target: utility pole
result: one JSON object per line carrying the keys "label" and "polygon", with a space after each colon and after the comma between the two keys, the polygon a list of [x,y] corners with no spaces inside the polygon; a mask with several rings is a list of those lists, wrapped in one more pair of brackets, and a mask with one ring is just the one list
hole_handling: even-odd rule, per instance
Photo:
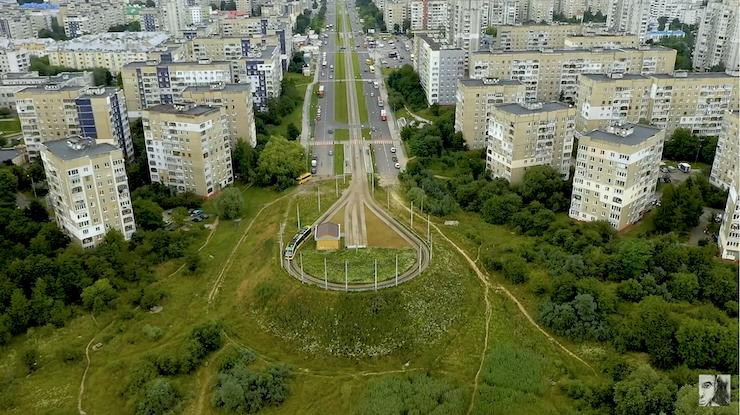
{"label": "utility pole", "polygon": [[395,286],[397,286],[398,282],[398,254],[396,254],[395,263]]}
{"label": "utility pole", "polygon": [[304,281],[304,271],[303,267],[302,252],[300,254],[300,258],[301,274],[301,278],[302,284]]}
{"label": "utility pole", "polygon": [[317,187],[318,201],[318,210],[320,213],[321,209],[320,190],[320,186]]}
{"label": "utility pole", "polygon": [[377,259],[375,259],[374,265],[374,269],[375,287],[375,291],[377,291],[377,282],[378,284],[377,275]]}
{"label": "utility pole", "polygon": [[412,231],[413,229],[413,200],[411,203],[411,222],[410,220],[411,226]]}
{"label": "utility pole", "polygon": [[345,260],[345,290],[347,293],[348,289],[348,271],[347,260]]}
{"label": "utility pole", "polygon": [[423,212],[424,208],[423,210],[424,204],[424,193],[422,193],[421,209],[420,211]]}
{"label": "utility pole", "polygon": [[430,236],[430,214],[428,214],[427,223],[427,238],[429,242]]}
{"label": "utility pole", "polygon": [[328,285],[327,270],[327,261],[325,256],[324,260],[325,276],[325,289],[329,290],[328,289]]}
{"label": "utility pole", "polygon": [[335,189],[336,197],[338,197],[338,177],[335,177]]}

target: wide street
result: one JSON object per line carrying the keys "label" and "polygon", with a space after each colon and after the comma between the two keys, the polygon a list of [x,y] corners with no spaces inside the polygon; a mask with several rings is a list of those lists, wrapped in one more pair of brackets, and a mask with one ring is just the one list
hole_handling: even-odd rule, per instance
{"label": "wide street", "polygon": [[[316,120],[313,135],[313,153],[317,160],[316,175],[325,176],[334,174],[334,156],[329,154],[334,150],[334,144],[345,144],[345,158],[344,169],[349,173],[347,161],[349,154],[346,150],[347,140],[339,141],[335,139],[336,131],[349,129],[349,125],[335,120],[337,82],[344,81],[345,87],[342,91],[349,90],[349,82],[362,80],[362,91],[357,91],[357,95],[362,94],[368,110],[368,122],[351,125],[370,132],[372,138],[370,142],[375,153],[376,169],[380,175],[395,178],[400,170],[405,167],[406,159],[403,149],[398,140],[398,132],[390,130],[390,123],[395,121],[390,113],[387,121],[381,121],[378,100],[379,93],[387,101],[387,96],[380,67],[387,66],[380,64],[380,59],[387,60],[391,67],[410,63],[409,53],[404,49],[403,44],[398,44],[398,51],[403,57],[402,61],[390,59],[386,56],[393,46],[382,40],[383,48],[377,50],[364,48],[365,36],[361,34],[362,29],[355,7],[348,7],[351,24],[347,24],[346,19],[343,27],[354,39],[355,47],[345,43],[344,47],[336,44],[336,28],[323,32],[329,36],[325,39],[320,54],[316,56],[319,85],[324,85],[324,97],[319,99],[320,119]],[[341,52],[345,52],[345,57],[349,63],[353,52],[358,54],[361,78],[355,80],[353,66],[345,64],[345,80],[337,79],[336,55]],[[326,23],[331,24],[336,21],[336,11],[334,3],[327,3]],[[365,62],[369,57],[375,60],[376,73],[371,73]],[[397,168],[392,151],[395,146],[399,168]],[[326,67],[322,66],[323,52],[326,52]],[[341,99],[338,101],[349,107],[349,103]],[[374,82],[378,82],[378,88],[374,87]],[[333,71],[330,65],[335,65]]]}

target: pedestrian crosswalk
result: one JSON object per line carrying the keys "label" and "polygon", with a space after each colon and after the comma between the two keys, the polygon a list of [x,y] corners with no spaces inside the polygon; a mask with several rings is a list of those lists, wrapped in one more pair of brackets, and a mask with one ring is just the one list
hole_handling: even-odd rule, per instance
{"label": "pedestrian crosswalk", "polygon": [[392,145],[393,143],[393,141],[388,139],[383,139],[379,140],[372,140],[372,144],[381,145]]}

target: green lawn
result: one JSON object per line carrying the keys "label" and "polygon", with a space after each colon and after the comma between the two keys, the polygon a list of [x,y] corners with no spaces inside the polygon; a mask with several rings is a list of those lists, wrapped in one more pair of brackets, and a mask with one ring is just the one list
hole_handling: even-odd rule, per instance
{"label": "green lawn", "polygon": [[336,175],[340,175],[344,173],[344,144],[334,144],[334,172]]}
{"label": "green lawn", "polygon": [[343,248],[337,251],[316,251],[314,242],[310,241],[302,246],[304,272],[319,278],[324,278],[324,259],[326,259],[327,269],[327,281],[341,283],[345,282],[345,261],[347,261],[347,279],[349,283],[367,283],[374,282],[374,274],[375,260],[377,260],[377,267],[378,281],[388,280],[395,277],[396,254],[398,258],[398,270],[399,276],[415,263],[417,255],[415,250],[409,249],[380,248],[374,247],[356,250]]}
{"label": "green lawn", "polygon": [[455,106],[440,106],[437,115],[434,115],[431,108],[427,108],[420,111],[416,111],[415,114],[426,119],[433,121],[433,122],[446,115],[450,113],[454,114]]}
{"label": "green lawn", "polygon": [[3,133],[7,135],[15,134],[21,132],[21,126],[19,118],[15,117],[16,118],[0,118],[0,133]]}
{"label": "green lawn", "polygon": [[382,67],[384,68],[380,68],[382,74],[385,75],[390,75],[396,69],[392,68],[386,68]]}
{"label": "green lawn", "polygon": [[372,138],[371,135],[371,128],[363,128],[361,131],[361,132],[363,139],[369,140]]}
{"label": "green lawn", "polygon": [[349,129],[335,129],[334,132],[334,139],[339,141],[348,140],[349,140]]}
{"label": "green lawn", "polygon": [[397,120],[402,117],[406,117],[407,121],[411,119],[411,118],[408,112],[405,108],[402,108],[394,112],[394,118]]}
{"label": "green lawn", "polygon": [[335,84],[335,109],[334,120],[339,123],[348,124],[348,115],[347,100],[346,85],[345,81],[337,81]]}
{"label": "green lawn", "polygon": [[337,32],[335,36],[336,36],[336,42],[335,42],[337,46],[343,46],[343,38],[339,32]]}
{"label": "green lawn", "polygon": [[[709,174],[711,171],[712,166],[706,163],[701,162],[685,161],[691,165],[692,170],[700,170]],[[676,161],[668,160],[662,160],[666,165],[678,168],[677,167],[680,162]]]}
{"label": "green lawn", "polygon": [[370,146],[370,151],[372,164],[373,168],[373,172],[377,174],[377,169],[375,151],[374,146]]}
{"label": "green lawn", "polygon": [[[353,72],[355,79],[357,79],[361,78],[361,72],[358,54],[355,52],[353,52],[352,55],[353,68]],[[358,92],[363,90],[359,89]]]}
{"label": "green lawn", "polygon": [[363,88],[362,81],[355,81],[358,103],[358,108],[360,120],[361,123],[365,123],[369,121],[369,116],[367,106],[367,102],[366,98],[363,94]]}
{"label": "green lawn", "polygon": [[335,56],[335,79],[344,80],[346,75],[345,70],[345,57],[344,52],[338,52]]}
{"label": "green lawn", "polygon": [[282,118],[282,122],[279,126],[267,125],[266,127],[268,135],[280,135],[287,138],[287,127],[290,122],[293,122],[300,130],[302,124],[303,98],[309,83],[310,83],[312,78],[293,73],[285,73],[284,76],[290,79],[294,79],[296,83],[296,89],[301,100],[292,113],[289,114]]}

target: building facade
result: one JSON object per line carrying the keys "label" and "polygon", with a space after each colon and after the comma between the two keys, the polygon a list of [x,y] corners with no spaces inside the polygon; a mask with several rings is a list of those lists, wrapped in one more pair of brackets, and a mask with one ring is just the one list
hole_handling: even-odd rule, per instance
{"label": "building facade", "polygon": [[740,236],[740,186],[737,179],[729,189],[729,193],[718,237],[718,241],[721,257],[724,259],[737,261],[740,260],[740,250],[739,246]]}
{"label": "building facade", "polygon": [[226,108],[222,106],[208,106],[189,104],[164,104],[151,107],[141,112],[151,181],[158,181],[179,193],[189,191],[204,197],[211,197],[227,186],[233,183],[233,174],[229,130]]}
{"label": "building facade", "polygon": [[446,30],[449,23],[449,13],[450,3],[446,0],[412,0],[409,5],[409,17],[412,31],[427,30]]}
{"label": "building facade", "polygon": [[560,100],[575,101],[577,89],[577,82],[579,75],[591,73],[607,73],[616,72],[632,74],[646,74],[667,73],[673,70],[677,51],[662,47],[642,47],[638,49],[625,48],[621,49],[564,50],[543,49],[542,51],[517,51],[493,53],[476,53],[472,55],[468,64],[470,77],[474,78],[489,77],[504,79],[517,79],[527,86],[527,101],[551,101]]}
{"label": "building facade", "polygon": [[418,54],[414,63],[419,74],[421,85],[425,92],[428,104],[437,103],[441,105],[453,105],[456,100],[456,82],[464,77],[466,52],[458,48],[447,48],[427,35],[418,35],[414,37],[415,49]]}
{"label": "building facade", "polygon": [[19,73],[28,71],[30,64],[30,53],[24,49],[15,48],[9,47],[11,48],[0,48],[0,74],[5,73]]}
{"label": "building facade", "polygon": [[16,109],[16,101],[15,94],[20,91],[28,87],[50,84],[55,84],[61,86],[91,86],[94,82],[94,77],[92,72],[64,72],[54,76],[40,76],[35,70],[34,72],[10,73],[0,74],[0,108]]}
{"label": "building facade", "polygon": [[122,149],[124,155],[128,161],[133,161],[134,151],[125,99],[122,90],[116,88],[94,87],[88,87],[75,101],[78,117],[81,136],[94,139],[98,142],[107,142],[112,143]]}
{"label": "building facade", "polygon": [[658,74],[647,76],[616,73],[608,74],[583,74],[578,81],[578,91],[576,102],[578,108],[577,127],[580,132],[606,128],[615,122],[627,122],[631,123],[644,122],[665,130],[668,137],[678,128],[684,128],[699,136],[718,136],[725,111],[736,109],[740,106],[738,95],[740,83],[737,77],[724,73],[688,73],[684,71],[677,71],[670,74]]}
{"label": "building facade", "polygon": [[497,26],[497,34],[492,45],[492,49],[497,50],[509,51],[518,50],[538,50],[542,48],[561,49],[565,47],[565,39],[572,36],[603,35],[607,33],[590,26],[577,24],[518,24],[520,25],[509,24],[505,25]]}
{"label": "building facade", "polygon": [[567,179],[569,175],[570,161],[574,143],[575,109],[571,106],[558,102],[534,103],[497,105],[493,107],[488,130],[488,141],[486,149],[486,168],[492,178],[500,177],[508,180],[512,183],[520,183],[523,179],[525,171],[531,167],[543,165],[551,166]]}
{"label": "building facade", "polygon": [[611,6],[607,16],[607,26],[610,31],[618,33],[625,33],[637,35],[639,42],[642,43],[646,40],[649,20],[650,16],[650,0],[611,0]]}
{"label": "building facade", "polygon": [[253,49],[248,52],[247,56],[239,59],[234,64],[235,71],[234,75],[238,83],[250,83],[254,102],[261,111],[266,111],[269,98],[279,97],[281,89],[281,83],[283,79],[283,70],[280,57],[279,48],[275,46],[268,46],[258,49]]}
{"label": "building facade", "polygon": [[223,106],[226,110],[226,115],[228,120],[231,143],[231,147],[235,149],[237,140],[243,141],[256,148],[256,128],[253,110],[253,98],[250,84],[228,84],[220,83],[207,86],[198,86],[188,87],[182,92],[183,101],[191,101],[201,105],[214,106]]}
{"label": "building facade", "polygon": [[710,183],[717,187],[726,190],[740,182],[740,139],[740,127],[739,112],[735,110],[725,112],[722,124],[722,128],[718,136],[717,146],[710,177]]}
{"label": "building facade", "polygon": [[87,249],[99,246],[110,229],[114,229],[122,234],[127,241],[136,230],[135,221],[125,167],[125,159],[121,149],[108,143],[99,143],[75,136],[70,138],[48,141],[41,146],[41,156],[46,174],[49,190],[49,196],[57,224],[75,243]]}
{"label": "building facade", "polygon": [[734,72],[740,71],[740,24],[738,20],[740,16],[740,3],[736,0],[723,0],[721,1],[711,1],[707,5],[699,25],[699,29],[695,39],[695,46],[693,50],[692,62],[695,70],[706,71],[717,65],[722,64],[728,69]]}
{"label": "building facade", "polygon": [[628,35],[596,35],[574,36],[566,36],[563,41],[563,49],[582,49],[603,48],[607,49],[628,48],[638,48],[640,44],[636,35]]}
{"label": "building facade", "polygon": [[460,79],[457,84],[455,114],[455,132],[461,132],[469,149],[485,148],[487,140],[489,122],[494,105],[514,103],[524,103],[525,86],[518,81],[493,79]]}
{"label": "building facade", "polygon": [[582,135],[579,139],[569,216],[580,221],[608,221],[615,229],[620,230],[640,220],[654,198],[665,137],[664,131],[654,127],[636,124],[624,124],[601,130],[594,130]]}
{"label": "building facade", "polygon": [[403,25],[403,21],[409,18],[409,2],[406,0],[402,0],[398,1],[387,1],[383,10],[383,19],[388,29],[393,30],[394,25],[398,24],[401,28]]}

